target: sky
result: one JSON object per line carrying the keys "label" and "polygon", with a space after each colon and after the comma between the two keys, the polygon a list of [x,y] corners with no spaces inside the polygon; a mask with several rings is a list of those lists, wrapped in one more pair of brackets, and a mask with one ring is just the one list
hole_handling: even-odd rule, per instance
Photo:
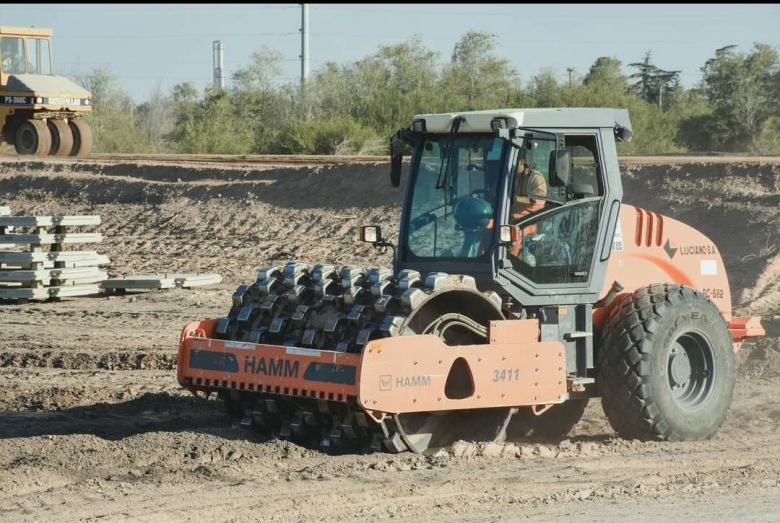
{"label": "sky", "polygon": [[[665,70],[680,70],[682,85],[692,88],[701,78],[700,67],[721,47],[734,44],[747,52],[758,41],[780,48],[780,5],[758,4],[586,4],[414,4],[309,4],[310,66],[312,74],[326,62],[349,63],[374,53],[380,46],[397,44],[419,33],[427,47],[438,52],[441,64],[449,60],[456,41],[469,30],[490,32],[497,36],[496,54],[509,60],[524,82],[548,68],[561,80],[567,79],[567,68],[574,68],[573,75],[583,76],[598,56],[611,56],[622,60],[626,74],[634,71],[625,64],[641,61],[646,51],[651,51],[654,63]],[[300,77],[301,4],[33,4],[0,4],[0,25],[46,27],[53,29],[53,51],[55,72],[67,75],[107,66],[118,75],[121,86],[138,102],[145,100],[157,86],[168,92],[174,85],[190,80],[201,90],[213,82],[212,42],[219,39],[224,47],[226,76],[247,65],[251,52],[264,46],[279,50],[284,57],[284,76],[279,82],[297,82]]]}

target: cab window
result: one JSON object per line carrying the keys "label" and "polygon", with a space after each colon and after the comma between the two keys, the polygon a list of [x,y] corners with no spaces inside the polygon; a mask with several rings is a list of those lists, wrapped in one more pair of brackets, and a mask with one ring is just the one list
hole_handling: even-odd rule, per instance
{"label": "cab window", "polygon": [[[520,154],[519,164],[515,173],[514,195],[510,223],[519,224],[520,239],[509,250],[509,258],[515,271],[535,282],[547,284],[584,283],[588,281],[597,233],[600,201],[597,197],[603,193],[598,160],[596,136],[592,135],[566,135],[564,144],[569,154],[570,165],[568,182],[565,187],[552,187],[548,162],[535,162],[527,161],[524,170],[521,163],[528,158],[537,158],[535,151],[543,147],[527,148],[526,152]],[[554,141],[551,148],[547,143],[542,152],[549,158],[554,151]]]}
{"label": "cab window", "polygon": [[27,73],[32,74],[48,75],[52,74],[51,65],[49,40],[41,38],[27,38],[27,45],[28,67]]}
{"label": "cab window", "polygon": [[599,170],[596,139],[594,135],[586,135],[578,136],[567,136],[565,141],[571,162],[568,192],[570,199],[602,194],[599,181]]}
{"label": "cab window", "polygon": [[2,67],[2,72],[6,74],[24,74],[26,71],[25,62],[24,39],[21,37],[4,36],[0,38],[0,67]]}

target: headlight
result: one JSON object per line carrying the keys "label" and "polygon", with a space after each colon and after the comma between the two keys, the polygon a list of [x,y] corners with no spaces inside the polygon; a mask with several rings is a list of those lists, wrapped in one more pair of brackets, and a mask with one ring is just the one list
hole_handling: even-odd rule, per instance
{"label": "headlight", "polygon": [[90,105],[90,101],[89,99],[85,99],[83,102],[85,106],[89,106]]}
{"label": "headlight", "polygon": [[359,240],[364,242],[371,243],[377,243],[382,241],[381,234],[381,230],[379,226],[362,226],[359,231]]}
{"label": "headlight", "polygon": [[504,129],[508,127],[508,123],[506,118],[497,117],[492,120],[491,121],[491,130],[496,131],[500,129]]}
{"label": "headlight", "polygon": [[43,98],[41,97],[36,97],[35,99],[35,103],[38,104],[42,104],[43,102]]}

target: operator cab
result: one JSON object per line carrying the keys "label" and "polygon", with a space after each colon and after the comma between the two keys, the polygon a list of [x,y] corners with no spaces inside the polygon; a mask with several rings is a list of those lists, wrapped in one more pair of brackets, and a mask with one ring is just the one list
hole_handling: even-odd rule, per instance
{"label": "operator cab", "polygon": [[53,75],[51,55],[51,30],[45,29],[0,27],[0,75],[3,85],[8,75]]}
{"label": "operator cab", "polygon": [[[416,115],[412,128],[399,131],[393,140],[393,183],[400,183],[400,157],[406,144],[412,153],[406,184],[406,191],[395,270],[414,269],[423,273],[440,271],[474,276],[481,288],[509,292],[526,304],[561,294],[586,296],[589,301],[601,290],[622,194],[615,151],[615,139],[629,139],[630,124],[626,110],[568,108],[564,109],[521,109]],[[526,213],[517,213],[521,205],[526,205]]]}

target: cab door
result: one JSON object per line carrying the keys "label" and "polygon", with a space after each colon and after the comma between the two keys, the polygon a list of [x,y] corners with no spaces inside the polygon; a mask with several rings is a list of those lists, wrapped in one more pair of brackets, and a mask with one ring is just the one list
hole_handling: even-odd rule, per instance
{"label": "cab door", "polygon": [[[516,225],[517,237],[512,245],[503,247],[499,267],[499,277],[511,284],[507,290],[525,304],[555,302],[543,297],[566,295],[581,296],[570,301],[595,301],[594,295],[601,291],[609,248],[604,256],[602,245],[607,234],[610,243],[617,217],[620,191],[610,194],[602,150],[602,140],[598,131],[588,132],[544,133],[536,132],[527,134],[516,154],[507,212],[504,213],[504,224]],[[562,180],[555,173],[557,150],[568,152],[568,179]],[[523,213],[523,206],[532,205],[532,213]]]}

